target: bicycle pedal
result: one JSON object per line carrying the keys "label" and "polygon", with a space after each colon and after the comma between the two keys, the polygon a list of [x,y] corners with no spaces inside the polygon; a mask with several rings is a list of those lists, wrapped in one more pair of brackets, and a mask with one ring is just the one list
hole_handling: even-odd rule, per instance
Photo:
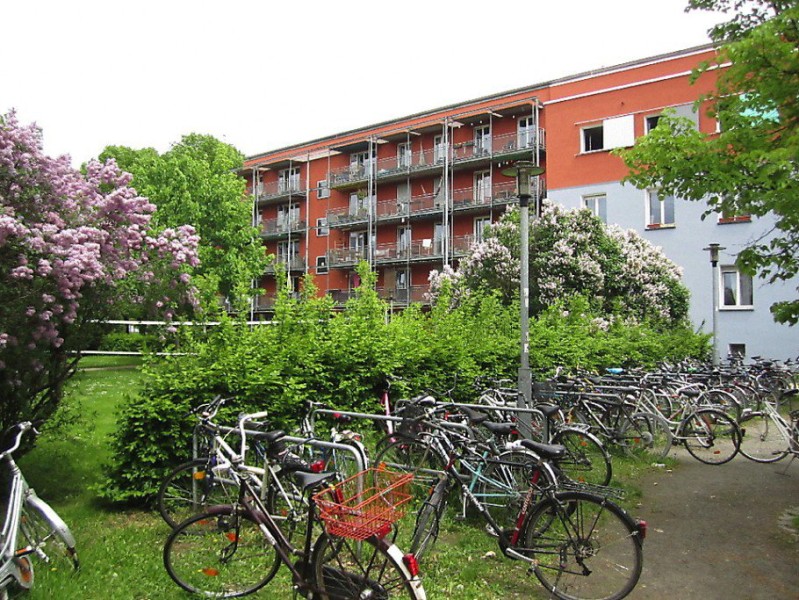
{"label": "bicycle pedal", "polygon": [[496,531],[490,524],[486,524],[485,526],[485,530],[488,535],[495,538],[499,537],[498,533]]}

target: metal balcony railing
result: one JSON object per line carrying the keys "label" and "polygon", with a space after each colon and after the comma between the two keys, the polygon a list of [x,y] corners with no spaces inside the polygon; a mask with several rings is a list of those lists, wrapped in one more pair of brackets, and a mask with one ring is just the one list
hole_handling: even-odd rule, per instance
{"label": "metal balcony railing", "polygon": [[378,287],[376,290],[380,298],[386,301],[396,304],[405,305],[413,303],[417,303],[430,304],[426,296],[430,288],[425,285],[417,285],[403,288],[391,287]]}
{"label": "metal balcony railing", "polygon": [[280,200],[295,197],[304,197],[306,191],[304,182],[300,181],[290,181],[282,180],[275,182],[267,182],[258,184],[255,189],[254,194],[256,201],[260,204],[274,200]]}
{"label": "metal balcony railing", "polygon": [[273,274],[279,270],[286,271],[284,270],[293,271],[305,271],[306,267],[306,261],[304,257],[298,256],[294,256],[290,258],[284,256],[278,255],[275,263],[267,266],[266,271],[267,274]]}
{"label": "metal balcony railing", "polygon": [[276,218],[263,220],[260,225],[260,232],[263,237],[276,236],[305,231],[307,227],[305,221],[297,219]]}
{"label": "metal balcony railing", "polygon": [[336,248],[328,251],[327,255],[328,259],[328,263],[330,267],[336,267],[351,266],[355,265],[362,260],[367,260],[367,252],[366,248]]}

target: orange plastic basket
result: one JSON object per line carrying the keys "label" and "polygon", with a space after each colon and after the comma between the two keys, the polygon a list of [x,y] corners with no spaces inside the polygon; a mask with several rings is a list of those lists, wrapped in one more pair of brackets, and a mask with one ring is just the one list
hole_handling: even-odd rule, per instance
{"label": "orange plastic basket", "polygon": [[410,482],[413,478],[413,474],[394,473],[380,468],[370,468],[314,495],[314,499],[319,509],[319,515],[328,534],[362,540],[379,533],[387,533],[391,525],[400,519],[405,513],[403,505],[411,500]]}

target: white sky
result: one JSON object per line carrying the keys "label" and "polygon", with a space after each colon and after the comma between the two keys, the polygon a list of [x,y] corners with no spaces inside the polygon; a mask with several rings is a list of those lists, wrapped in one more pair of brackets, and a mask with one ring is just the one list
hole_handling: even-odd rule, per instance
{"label": "white sky", "polygon": [[6,0],[0,9],[0,114],[15,108],[22,123],[36,122],[44,131],[45,150],[49,155],[71,154],[75,166],[99,154],[106,145],[153,147],[162,153],[187,133],[209,134],[235,146],[248,156],[387,120],[590,70],[708,43],[707,29],[723,19],[723,14],[683,12],[688,0],[458,0],[351,1],[205,0]]}

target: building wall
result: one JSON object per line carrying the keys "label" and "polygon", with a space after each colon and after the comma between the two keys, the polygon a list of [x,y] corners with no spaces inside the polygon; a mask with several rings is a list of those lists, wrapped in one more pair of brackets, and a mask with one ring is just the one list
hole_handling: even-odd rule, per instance
{"label": "building wall", "polygon": [[[342,303],[358,281],[352,270],[358,256],[347,248],[354,232],[375,240],[371,256],[378,273],[378,288],[383,297],[399,304],[422,300],[430,270],[456,263],[475,236],[477,220],[496,220],[515,199],[515,181],[500,174],[503,168],[519,159],[533,160],[547,168],[539,192],[569,208],[581,207],[586,195],[605,194],[608,222],[638,231],[684,269],[684,281],[692,293],[691,317],[698,329],[712,331],[712,274],[706,246],[713,241],[725,247],[720,266],[732,265],[735,253],[770,226],[769,220],[740,220],[721,223],[715,214],[703,220],[704,204],[675,200],[674,223],[667,226],[649,226],[647,192],[622,183],[627,168],[610,150],[633,145],[665,108],[672,108],[691,118],[704,133],[716,132],[716,122],[702,106],[694,107],[696,99],[715,88],[714,71],[690,84],[691,69],[714,56],[713,48],[701,47],[569,77],[359,129],[248,158],[244,173],[257,196],[256,209],[265,228],[265,244],[269,252],[285,252],[289,239],[295,240],[299,260],[290,273],[295,279],[305,272],[313,273],[321,293],[329,292]],[[764,284],[755,279],[752,306],[718,312],[719,352],[723,357],[731,344],[745,344],[747,354],[783,358],[799,354],[796,332],[773,322],[768,307],[774,301],[793,297],[795,285]],[[300,189],[277,198],[261,192],[278,189],[287,169],[296,169]],[[353,154],[372,151],[374,166],[369,178],[359,178],[359,168],[350,166]],[[296,206],[292,215],[299,224],[287,233],[278,226],[290,202]],[[441,163],[435,146],[443,137],[449,141],[448,158]],[[533,145],[518,133],[520,122],[531,127]],[[267,273],[261,285],[274,296],[274,275]],[[405,249],[399,232],[410,227],[409,248]],[[410,167],[401,164],[402,144],[409,150]],[[488,126],[491,140],[483,140],[476,132]],[[330,231],[324,236],[318,226],[326,218]],[[482,176],[490,177],[490,187],[479,183]]]}

